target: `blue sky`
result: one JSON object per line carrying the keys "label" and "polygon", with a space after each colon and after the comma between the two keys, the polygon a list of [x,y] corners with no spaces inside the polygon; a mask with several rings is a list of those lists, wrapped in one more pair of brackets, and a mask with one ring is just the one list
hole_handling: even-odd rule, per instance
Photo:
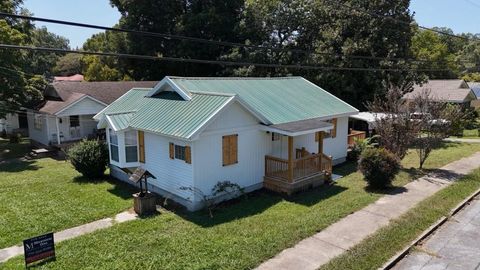
{"label": "blue sky", "polygon": [[[480,33],[480,23],[478,23],[477,18],[480,13],[480,0],[412,0],[411,9],[416,13],[415,17],[419,24],[427,27],[440,26],[450,27],[457,33],[465,32]],[[72,21],[109,26],[113,26],[118,21],[120,14],[116,9],[111,7],[108,0],[25,0],[25,6],[37,16]],[[93,34],[99,32],[98,30],[87,29],[58,25],[37,23],[37,25],[45,25],[50,31],[68,38],[72,47],[81,47],[84,41]]]}

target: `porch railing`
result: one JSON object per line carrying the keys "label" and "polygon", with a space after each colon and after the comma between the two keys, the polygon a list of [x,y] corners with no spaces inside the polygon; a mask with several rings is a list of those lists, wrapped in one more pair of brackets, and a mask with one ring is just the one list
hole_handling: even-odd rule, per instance
{"label": "porch railing", "polygon": [[351,132],[348,136],[348,146],[351,147],[354,145],[356,140],[362,140],[366,138],[366,132],[361,131],[351,130]]}
{"label": "porch railing", "polygon": [[[293,171],[290,175],[289,170],[289,164],[288,160],[283,159],[271,156],[265,156],[265,176],[269,177],[273,177],[286,182],[295,182],[304,178],[318,174],[324,171],[331,173],[332,169],[332,159],[324,154],[316,154],[293,160],[292,165],[292,169]],[[290,177],[294,177],[291,180]]]}

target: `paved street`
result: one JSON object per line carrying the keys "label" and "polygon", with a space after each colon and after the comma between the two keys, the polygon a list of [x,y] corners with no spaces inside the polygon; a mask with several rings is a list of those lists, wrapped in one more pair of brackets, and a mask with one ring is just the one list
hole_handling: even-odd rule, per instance
{"label": "paved street", "polygon": [[401,270],[427,270],[460,269],[464,270],[475,269],[480,269],[480,197],[477,197],[471,204],[458,213],[431,236],[398,264],[392,269]]}

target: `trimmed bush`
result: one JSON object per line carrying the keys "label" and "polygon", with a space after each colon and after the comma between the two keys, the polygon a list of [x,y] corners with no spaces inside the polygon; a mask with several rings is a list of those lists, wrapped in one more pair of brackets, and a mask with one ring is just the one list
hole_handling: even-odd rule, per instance
{"label": "trimmed bush", "polygon": [[21,139],[21,137],[22,137],[20,133],[14,133],[9,135],[9,143],[16,144],[20,143]]}
{"label": "trimmed bush", "polygon": [[383,148],[366,148],[362,153],[360,157],[358,169],[360,170],[364,177],[370,187],[375,188],[384,188],[390,186],[395,176],[400,170],[400,163],[397,157],[387,150]]}
{"label": "trimmed bush", "polygon": [[98,140],[83,140],[70,148],[67,153],[67,158],[78,172],[79,172],[85,177],[89,179],[97,179],[103,176],[109,162],[109,156],[108,149],[105,143]]}

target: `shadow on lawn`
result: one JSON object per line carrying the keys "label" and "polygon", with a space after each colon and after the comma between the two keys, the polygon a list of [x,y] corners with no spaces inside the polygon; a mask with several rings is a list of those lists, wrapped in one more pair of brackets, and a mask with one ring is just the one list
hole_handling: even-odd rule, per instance
{"label": "shadow on lawn", "polygon": [[132,198],[132,194],[138,192],[138,188],[135,187],[121,181],[114,179],[107,175],[106,175],[101,178],[97,179],[89,179],[83,176],[77,176],[73,178],[73,182],[82,185],[92,185],[99,184],[107,182],[114,186],[107,191],[123,199],[128,199]]}
{"label": "shadow on lawn", "polygon": [[35,161],[31,160],[26,161],[22,160],[8,160],[10,161],[6,161],[0,162],[0,172],[20,172],[24,171],[31,170],[31,171],[40,169],[41,167],[37,165]]}
{"label": "shadow on lawn", "polygon": [[315,205],[320,201],[336,195],[345,190],[346,188],[334,185],[329,186],[325,185],[312,190],[299,193],[292,196],[283,196],[279,194],[262,189],[248,194],[246,198],[239,198],[231,200],[219,205],[213,212],[213,218],[210,218],[208,211],[204,210],[193,212],[187,212],[186,210],[178,211],[174,211],[179,216],[202,227],[210,227],[259,214],[273,206],[283,201],[309,206]]}

